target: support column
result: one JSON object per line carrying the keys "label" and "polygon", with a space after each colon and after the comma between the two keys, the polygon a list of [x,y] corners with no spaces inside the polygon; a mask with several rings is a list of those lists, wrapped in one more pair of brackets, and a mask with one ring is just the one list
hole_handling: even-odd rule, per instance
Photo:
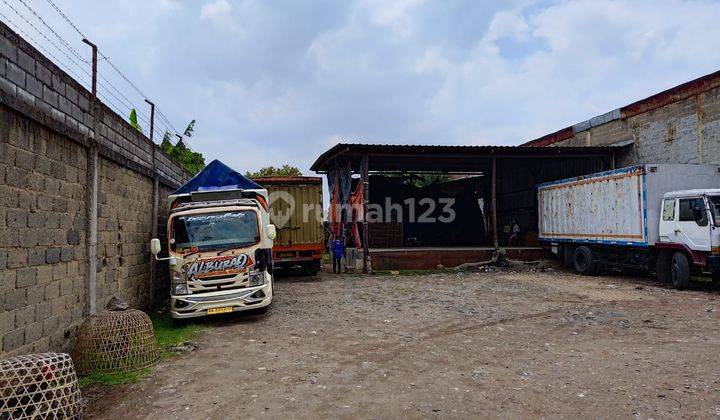
{"label": "support column", "polygon": [[[159,180],[157,176],[154,176],[153,181],[153,198],[151,229],[151,239],[158,237],[158,228],[159,206]],[[150,284],[154,292],[156,287],[155,283],[156,273],[156,261],[153,255],[150,258]],[[151,298],[154,299],[155,295]]]}
{"label": "support column", "polygon": [[369,252],[369,236],[367,215],[369,198],[369,158],[366,154],[362,159],[361,166],[361,181],[363,184],[363,249],[363,273],[368,273],[369,269],[369,261],[370,257]]}
{"label": "support column", "polygon": [[87,181],[86,185],[87,191],[87,218],[86,229],[87,265],[86,270],[87,288],[86,311],[90,314],[96,313],[97,309],[96,305],[97,295],[96,289],[97,277],[97,257],[98,235],[97,227],[98,187],[98,162],[99,154],[97,146],[93,145],[88,151],[87,168]]}
{"label": "support column", "polygon": [[97,46],[88,40],[83,38],[84,43],[88,44],[92,49],[92,92],[91,111],[93,118],[93,131],[87,156],[86,201],[86,233],[85,237],[86,243],[86,293],[85,311],[89,314],[97,313],[97,258],[98,236],[97,224],[98,192],[99,185],[98,180],[98,166],[99,156],[98,141],[99,111],[97,96]]}
{"label": "support column", "polygon": [[703,122],[702,103],[700,94],[696,94],[695,99],[696,123],[696,128],[697,152],[697,162],[702,165],[703,161]]}
{"label": "support column", "polygon": [[[151,239],[157,238],[158,234],[159,200],[159,180],[156,169],[156,145],[154,142],[154,127],[155,107],[154,103],[145,98],[145,102],[150,105],[150,129],[149,138],[152,149],[151,158],[151,171],[153,175],[153,187],[151,231]],[[156,261],[153,255],[150,258],[150,284],[153,289],[153,295],[151,299],[155,300],[155,295]]]}
{"label": "support column", "polygon": [[491,181],[491,213],[492,219],[493,241],[494,246],[495,250],[499,250],[497,223],[496,182],[497,184],[496,175],[497,169],[496,158],[494,155],[492,158]]}

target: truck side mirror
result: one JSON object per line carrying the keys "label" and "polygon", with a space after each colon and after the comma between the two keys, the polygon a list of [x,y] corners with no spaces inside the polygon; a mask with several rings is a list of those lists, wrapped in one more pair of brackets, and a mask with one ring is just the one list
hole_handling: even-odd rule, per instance
{"label": "truck side mirror", "polygon": [[152,238],[150,242],[150,251],[152,255],[156,256],[160,253],[161,249],[161,244],[158,238]]}
{"label": "truck side mirror", "polygon": [[270,240],[274,240],[275,239],[277,234],[275,225],[274,224],[270,224],[268,225],[267,226],[267,236]]}

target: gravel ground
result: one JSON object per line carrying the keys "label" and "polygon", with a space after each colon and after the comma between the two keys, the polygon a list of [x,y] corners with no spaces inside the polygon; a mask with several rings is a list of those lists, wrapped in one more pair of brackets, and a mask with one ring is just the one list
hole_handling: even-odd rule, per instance
{"label": "gravel ground", "polygon": [[142,382],[111,388],[90,390],[89,418],[228,418],[289,417],[298,418],[497,417],[711,417],[720,415],[720,365],[717,354],[720,347],[720,294],[711,288],[680,292],[657,285],[647,278],[620,276],[583,277],[554,270],[513,268],[485,272],[374,276],[321,274],[317,278],[289,277],[276,279],[276,300],[266,315],[221,316],[202,336],[195,351],[160,363]]}

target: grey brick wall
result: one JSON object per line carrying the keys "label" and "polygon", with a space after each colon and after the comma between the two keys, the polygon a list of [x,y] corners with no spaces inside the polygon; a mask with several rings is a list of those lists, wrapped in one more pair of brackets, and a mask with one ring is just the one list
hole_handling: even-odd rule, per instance
{"label": "grey brick wall", "polygon": [[626,118],[618,118],[591,128],[576,130],[573,137],[554,144],[551,146],[607,146],[630,140],[635,142],[627,152],[618,157],[617,166],[624,166],[640,163],[704,163],[720,164],[720,88],[714,88],[653,110]]}
{"label": "grey brick wall", "polygon": [[148,243],[151,238],[152,202],[153,187],[152,180],[110,161],[102,160],[100,172],[100,192],[98,226],[100,238],[98,252],[98,302],[105,302],[114,295],[122,296],[132,307],[149,307],[152,303],[153,285],[149,284],[150,257]]}
{"label": "grey brick wall", "polygon": [[0,186],[0,194],[4,215],[0,220],[0,271],[2,279],[0,298],[3,310],[0,316],[0,334],[2,338],[2,352],[24,353],[64,347],[67,335],[83,317],[85,281],[84,263],[85,253],[85,207],[86,149],[79,144],[42,126],[3,106],[0,111],[0,156],[4,182]]}
{"label": "grey brick wall", "polygon": [[[158,267],[155,284],[151,284],[148,245],[152,227],[153,178],[157,177],[161,184],[159,221],[163,224],[167,214],[165,197],[188,178],[188,174],[154,144],[102,103],[98,110],[98,139],[93,136],[94,121],[90,93],[7,27],[0,21],[0,355],[69,349],[72,345],[75,330],[86,314],[86,268],[87,180],[89,147],[96,143],[99,153],[97,306],[102,309],[111,295],[122,295],[133,307],[148,308],[153,302],[153,298],[167,293],[167,273]],[[158,232],[165,232],[161,224]]]}

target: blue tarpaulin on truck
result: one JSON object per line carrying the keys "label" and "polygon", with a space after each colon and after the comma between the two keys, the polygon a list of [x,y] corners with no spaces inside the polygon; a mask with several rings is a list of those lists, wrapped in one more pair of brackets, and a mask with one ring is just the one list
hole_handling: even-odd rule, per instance
{"label": "blue tarpaulin on truck", "polygon": [[184,194],[200,191],[212,191],[238,189],[253,190],[260,190],[264,188],[241,174],[237,172],[218,160],[214,160],[205,167],[202,171],[173,193],[173,195]]}

